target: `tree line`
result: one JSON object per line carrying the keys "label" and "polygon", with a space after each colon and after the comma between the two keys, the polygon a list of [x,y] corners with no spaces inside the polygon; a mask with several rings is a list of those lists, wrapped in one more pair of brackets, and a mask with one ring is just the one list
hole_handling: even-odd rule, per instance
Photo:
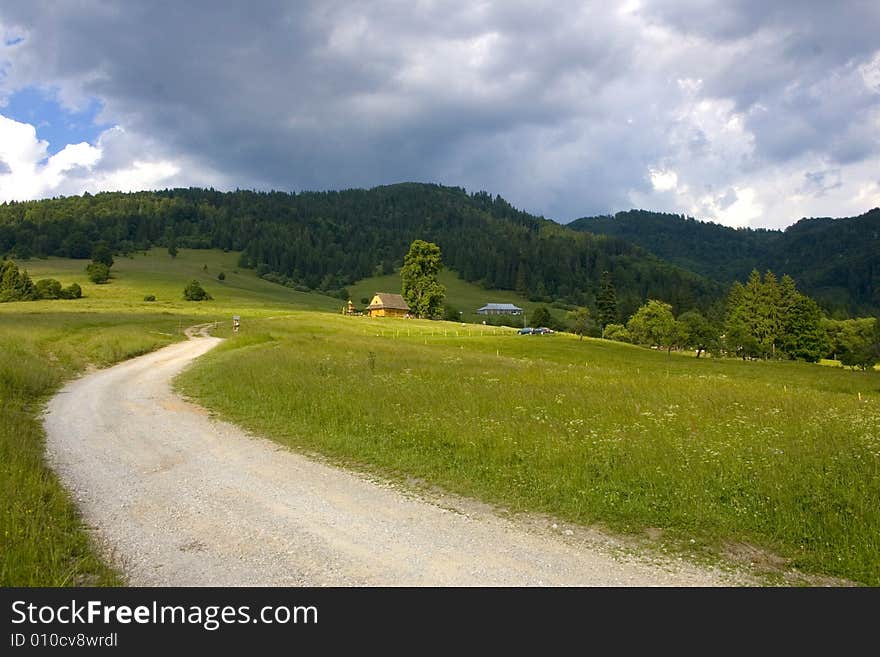
{"label": "tree line", "polygon": [[[715,305],[707,315],[694,308],[675,317],[671,304],[655,299],[648,300],[624,323],[599,323],[603,337],[663,349],[694,349],[698,358],[705,351],[748,359],[785,359],[815,362],[823,358],[839,359],[844,365],[868,369],[880,360],[880,318],[870,318],[836,320],[827,318],[815,300],[798,291],[794,279],[785,275],[779,280],[771,270],[762,275],[753,270],[746,283],[736,282],[730,288],[724,306]],[[591,330],[582,315],[578,318],[585,331]]]}
{"label": "tree line", "polygon": [[628,316],[648,297],[666,298],[675,308],[708,307],[723,291],[722,287],[702,277],[665,262],[623,239],[577,232],[514,208],[499,196],[436,185],[409,183],[370,189],[295,193],[243,191],[225,192],[198,188],[129,193],[106,193],[0,204],[0,252],[20,259],[52,255],[88,259],[96,243],[105,242],[114,253],[126,254],[160,245],[173,253],[180,248],[216,248],[242,252],[240,264],[277,283],[343,296],[343,288],[363,278],[399,270],[410,243],[419,238],[439,245],[446,264],[464,279],[490,289],[515,290],[533,301],[595,306],[602,271],[611,271],[615,278],[621,317]]}
{"label": "tree line", "polygon": [[858,216],[838,219],[824,218],[806,218],[783,230],[734,228],[697,220],[683,215],[636,210],[620,212],[612,216],[585,217],[568,224],[572,229],[617,237],[638,244],[661,258],[725,285],[746,278],[753,269],[783,271],[793,276],[807,293],[835,318],[880,312],[880,207]]}
{"label": "tree line", "polygon": [[74,299],[81,298],[82,294],[81,288],[77,283],[73,283],[63,288],[61,283],[54,279],[41,279],[35,282],[31,278],[26,269],[20,269],[12,259],[4,259],[0,264],[0,302],[27,301],[59,299]]}

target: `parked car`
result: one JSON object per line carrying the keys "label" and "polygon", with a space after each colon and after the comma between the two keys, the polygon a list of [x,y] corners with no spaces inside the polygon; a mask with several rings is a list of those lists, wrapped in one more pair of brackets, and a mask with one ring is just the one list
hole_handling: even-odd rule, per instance
{"label": "parked car", "polygon": [[532,330],[532,334],[553,334],[554,332],[553,330],[546,327],[540,327]]}
{"label": "parked car", "polygon": [[530,327],[525,327],[518,330],[518,333],[522,335],[526,335],[531,334],[536,330]]}

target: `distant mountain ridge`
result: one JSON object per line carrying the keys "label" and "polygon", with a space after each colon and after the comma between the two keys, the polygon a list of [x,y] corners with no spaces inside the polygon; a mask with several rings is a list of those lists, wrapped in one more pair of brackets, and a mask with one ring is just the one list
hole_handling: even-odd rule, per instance
{"label": "distant mountain ridge", "polygon": [[732,280],[744,280],[753,268],[791,274],[800,288],[832,311],[867,314],[880,308],[880,208],[849,219],[805,219],[785,231],[739,230],[668,214],[633,210],[610,217],[584,217],[566,226],[515,208],[499,196],[435,184],[403,183],[366,189],[298,193],[190,188],[127,193],[113,192],[0,204],[0,255],[23,259],[52,255],[88,259],[95,243],[104,242],[120,254],[157,246],[241,250],[240,266],[254,269],[268,280],[345,297],[345,287],[374,275],[392,273],[415,238],[433,241],[441,247],[444,264],[466,280],[490,289],[513,290],[535,302],[594,307],[602,272],[611,271],[618,303],[618,320],[624,320],[648,298],[667,300],[678,313],[694,308],[705,310],[724,297]]}
{"label": "distant mountain ridge", "polygon": [[632,210],[609,216],[583,217],[567,225],[574,230],[617,237],[639,245],[657,256],[722,284],[745,279],[752,269],[764,270],[771,269],[779,275],[788,273],[796,280],[800,288],[830,310],[858,314],[876,313],[880,307],[880,208],[875,208],[859,216],[846,218],[805,218],[784,230],[752,229],[736,229],[675,214]]}
{"label": "distant mountain ridge", "polygon": [[368,189],[295,193],[243,191],[226,192],[196,188],[130,193],[103,193],[0,205],[0,254],[21,258],[53,255],[87,259],[95,242],[106,241],[116,252],[131,252],[155,245],[242,251],[240,264],[275,282],[346,297],[345,287],[365,278],[395,271],[415,238],[433,241],[441,247],[444,264],[466,280],[490,289],[514,290],[534,301],[594,307],[602,271],[612,271],[617,292],[619,319],[623,320],[648,298],[663,298],[680,311],[708,307],[725,293],[722,287],[697,274],[671,264],[622,239],[573,231],[552,221],[516,209],[499,196],[433,184],[404,183]]}

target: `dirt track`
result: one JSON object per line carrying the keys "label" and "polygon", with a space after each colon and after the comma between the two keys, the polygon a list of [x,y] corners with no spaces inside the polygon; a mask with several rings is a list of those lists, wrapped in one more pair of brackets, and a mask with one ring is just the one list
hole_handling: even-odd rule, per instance
{"label": "dirt track", "polygon": [[265,585],[627,585],[710,586],[736,583],[723,574],[674,561],[621,556],[615,541],[588,530],[556,526],[542,519],[506,519],[477,503],[448,498],[429,500],[295,454],[265,439],[251,437],[236,426],[210,419],[205,411],[182,400],[172,392],[169,381],[189,363],[218,344],[218,339],[200,336],[71,382],[49,403],[45,419],[49,460],[73,495],[101,545],[133,585],[210,586]]}

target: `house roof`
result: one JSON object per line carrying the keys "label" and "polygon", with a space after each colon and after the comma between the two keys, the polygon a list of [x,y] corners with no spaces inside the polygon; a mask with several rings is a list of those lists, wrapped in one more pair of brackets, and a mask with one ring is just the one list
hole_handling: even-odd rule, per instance
{"label": "house roof", "polygon": [[[367,310],[384,308],[387,309],[411,310],[406,302],[400,294],[379,293],[375,293],[373,301],[367,308]],[[379,303],[374,303],[377,296]]]}
{"label": "house roof", "polygon": [[489,310],[510,311],[522,311],[522,308],[510,303],[488,303],[477,311]]}

